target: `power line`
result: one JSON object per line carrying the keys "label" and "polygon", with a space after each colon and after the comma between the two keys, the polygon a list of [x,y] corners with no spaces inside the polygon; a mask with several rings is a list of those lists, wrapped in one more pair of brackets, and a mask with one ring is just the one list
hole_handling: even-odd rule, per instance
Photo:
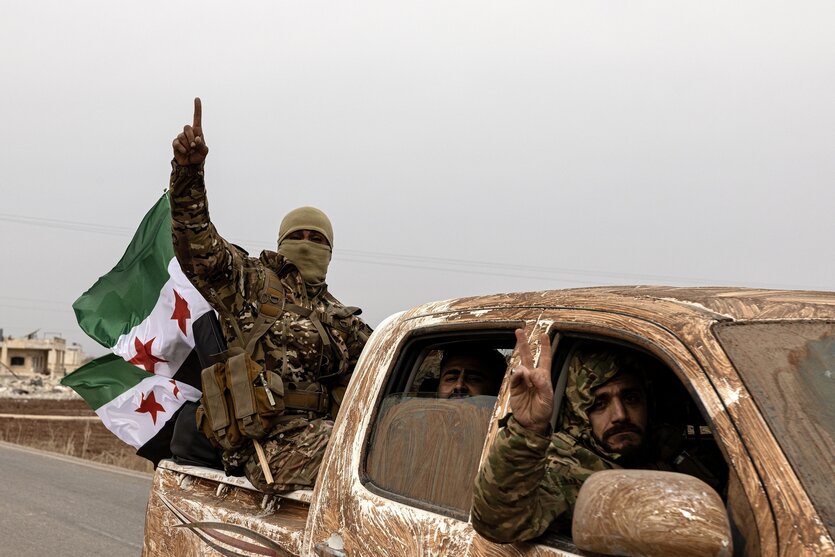
{"label": "power line", "polygon": [[0,296],[0,308],[29,310],[35,312],[42,313],[65,314],[73,314],[73,310],[70,301],[46,300],[42,300],[29,298]]}
{"label": "power line", "polygon": [[[483,261],[419,256],[405,256],[397,254],[368,252],[353,250],[339,250],[339,255],[335,255],[334,258],[358,262],[372,262],[368,261],[345,258],[341,254],[354,255],[371,259],[378,258],[404,261],[423,261],[430,264],[440,264],[446,266],[439,270],[453,270],[446,267],[470,267],[488,269],[503,269],[515,272],[511,274],[497,273],[489,271],[480,274],[538,279],[543,280],[553,280],[554,277],[543,277],[520,274],[525,272],[564,275],[600,277],[608,277],[618,279],[626,278],[641,279],[687,280],[703,282],[705,279],[627,273],[540,266],[518,264],[493,261],[487,262]],[[587,284],[588,280],[581,281],[565,279],[566,281]]]}
{"label": "power line", "polygon": [[25,298],[14,296],[0,296],[0,300],[8,300],[17,301],[34,302],[56,304],[66,304],[66,301],[58,300],[51,300],[39,298],[36,299],[32,298]]}
{"label": "power line", "polygon": [[52,307],[34,307],[30,305],[24,306],[16,305],[12,304],[0,303],[1,308],[28,310],[41,313],[45,312],[49,313],[72,314],[73,311],[69,303],[65,305],[67,306],[63,309]]}
{"label": "power line", "polygon": [[[489,262],[397,254],[380,252],[340,249],[334,259],[348,261],[356,263],[419,269],[444,271],[515,278],[526,278],[545,281],[555,280],[555,277],[532,276],[518,273],[530,271],[549,274],[558,273],[562,274],[621,277],[626,278],[629,274],[621,274],[580,270],[555,268],[494,262]],[[129,228],[20,215],[0,214],[0,221],[10,222],[46,228],[53,228],[118,236],[130,236],[134,230]],[[580,280],[562,279],[563,281],[581,285],[592,284],[593,280]],[[235,243],[257,244],[257,241],[234,239]],[[494,268],[516,271],[511,273],[502,273],[489,270]],[[427,263],[433,266],[421,265],[416,263]],[[478,267],[485,270],[471,270]],[[354,258],[344,256],[354,255]]]}
{"label": "power line", "polygon": [[[334,252],[333,259],[363,264],[465,273],[470,274],[549,281],[559,280],[568,283],[582,285],[594,285],[600,282],[594,278],[604,277],[609,279],[631,281],[651,281],[664,282],[669,281],[705,284],[720,284],[726,281],[692,277],[655,275],[542,266],[451,258],[397,254],[388,252],[375,252],[340,248]],[[258,244],[255,240],[234,240],[238,244]],[[567,278],[559,275],[567,275],[586,278]],[[502,269],[510,272],[497,272],[492,269]],[[525,273],[537,273],[533,275]]]}
{"label": "power line", "polygon": [[[520,264],[495,261],[485,261],[425,256],[347,249],[339,248],[333,259],[360,264],[445,272],[547,281],[557,281],[584,286],[599,284],[601,278],[611,281],[636,282],[649,281],[659,283],[671,282],[707,285],[728,283],[728,280],[670,275],[657,275]],[[123,227],[0,213],[0,221],[46,228],[51,228],[130,238],[136,229]],[[255,245],[261,242],[251,240],[233,239],[233,243]],[[749,283],[748,286],[776,287],[774,285]],[[787,288],[798,288],[795,286],[783,286]]]}
{"label": "power line", "polygon": [[129,236],[134,232],[129,228],[62,220],[20,215],[6,214],[0,213],[0,221],[3,221],[46,228],[51,228],[118,236]]}
{"label": "power line", "polygon": [[525,275],[521,274],[486,272],[469,270],[465,268],[459,269],[448,267],[444,267],[403,263],[378,261],[369,261],[340,257],[334,257],[336,260],[389,267],[393,267],[408,268],[429,271],[437,271],[479,275],[485,275],[501,277],[529,279],[535,280],[548,281],[552,282],[556,280],[582,285],[589,285],[590,281],[581,281],[573,279]]}

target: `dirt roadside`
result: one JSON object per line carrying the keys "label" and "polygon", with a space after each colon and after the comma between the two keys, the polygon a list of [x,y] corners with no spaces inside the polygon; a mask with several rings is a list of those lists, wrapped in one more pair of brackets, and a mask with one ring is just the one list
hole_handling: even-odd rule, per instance
{"label": "dirt roadside", "polygon": [[32,383],[28,380],[0,378],[0,440],[34,448],[145,472],[153,472],[153,466],[149,461],[135,455],[135,449],[121,441],[103,426],[100,420],[84,401],[70,390],[46,378],[39,377]]}

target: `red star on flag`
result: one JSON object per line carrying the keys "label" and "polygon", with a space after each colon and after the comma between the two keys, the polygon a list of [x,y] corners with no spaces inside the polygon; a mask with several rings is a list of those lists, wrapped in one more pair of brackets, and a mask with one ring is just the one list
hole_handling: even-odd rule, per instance
{"label": "red star on flag", "polygon": [[135,365],[142,365],[146,371],[150,373],[155,373],[155,364],[161,362],[168,362],[152,354],[152,345],[155,339],[154,337],[149,341],[143,344],[138,337],[135,340],[135,347],[137,354],[129,362]]}
{"label": "red star on flag", "polygon": [[165,408],[155,400],[155,395],[153,391],[149,393],[147,399],[143,392],[139,407],[134,411],[138,413],[148,413],[151,415],[154,425],[156,422],[157,412],[165,412]]}
{"label": "red star on flag", "polygon": [[179,388],[175,380],[171,379],[170,382],[174,386],[173,390],[173,394],[175,398],[178,398],[179,390]]}
{"label": "red star on flag", "polygon": [[187,334],[186,329],[186,320],[191,318],[188,302],[183,298],[179,294],[176,290],[173,290],[175,297],[175,306],[174,311],[171,317],[172,320],[177,320],[179,327],[183,334]]}

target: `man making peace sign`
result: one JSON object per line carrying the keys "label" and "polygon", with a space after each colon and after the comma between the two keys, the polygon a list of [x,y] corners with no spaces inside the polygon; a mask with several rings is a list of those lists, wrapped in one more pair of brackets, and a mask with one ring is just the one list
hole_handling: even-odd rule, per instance
{"label": "man making peace sign", "polygon": [[540,362],[535,366],[532,350],[522,329],[515,331],[520,364],[513,370],[510,382],[510,406],[512,413],[503,423],[476,480],[472,512],[473,527],[484,537],[499,542],[513,542],[533,539],[549,529],[569,533],[575,503],[581,486],[593,472],[615,468],[639,468],[686,472],[711,482],[716,479],[702,466],[687,466],[695,462],[692,456],[680,450],[681,436],[661,436],[662,429],[652,430],[648,402],[653,398],[647,380],[659,364],[645,354],[629,348],[591,340],[578,341],[569,359],[564,403],[557,418],[557,429],[552,431],[551,420],[554,410],[554,388],[551,381],[552,359],[548,334],[540,334]]}

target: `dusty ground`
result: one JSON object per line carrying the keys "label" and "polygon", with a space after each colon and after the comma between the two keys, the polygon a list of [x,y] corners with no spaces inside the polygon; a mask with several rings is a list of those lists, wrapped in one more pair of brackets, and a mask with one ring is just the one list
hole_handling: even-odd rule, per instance
{"label": "dusty ground", "polygon": [[[84,401],[69,390],[56,385],[51,381],[41,381],[41,385],[23,384],[17,380],[13,381],[0,379],[0,415],[0,440],[132,469],[151,472],[153,468],[150,462],[135,455],[135,449],[121,441],[105,428],[95,414]],[[49,419],[45,416],[65,418]]]}

